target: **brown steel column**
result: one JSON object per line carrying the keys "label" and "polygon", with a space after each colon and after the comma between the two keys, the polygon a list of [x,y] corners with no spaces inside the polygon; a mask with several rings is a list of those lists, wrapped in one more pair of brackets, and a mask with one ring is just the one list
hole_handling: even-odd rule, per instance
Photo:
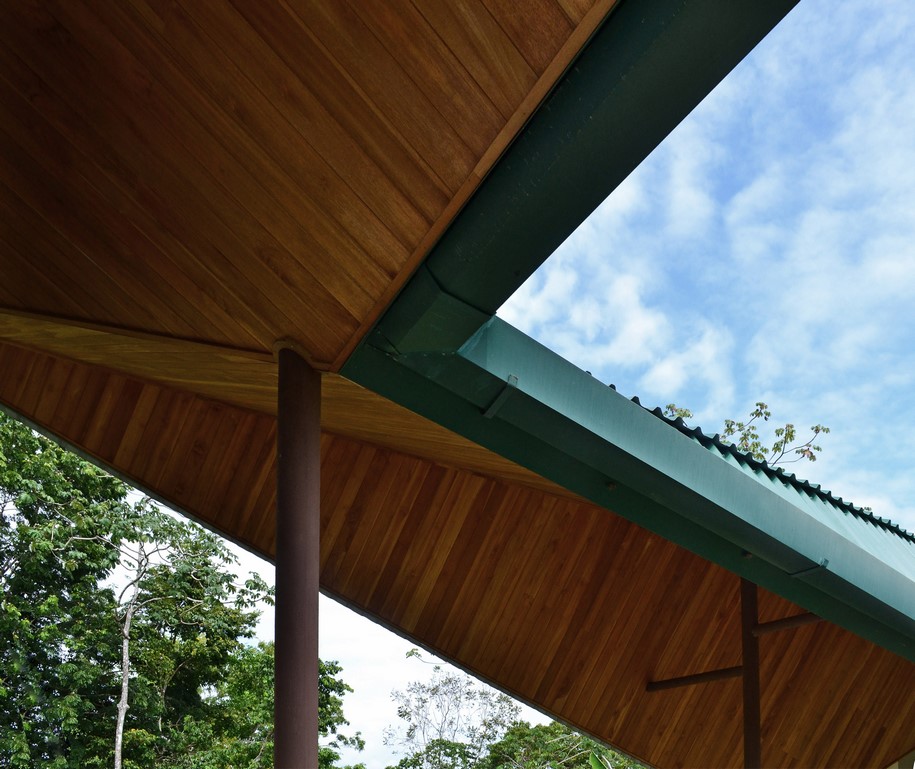
{"label": "brown steel column", "polygon": [[289,349],[279,349],[279,364],[276,553],[275,664],[275,766],[279,769],[316,769],[318,752],[318,623],[320,499],[320,376],[296,353]]}
{"label": "brown steel column", "polygon": [[742,577],[741,583],[742,655],[743,679],[743,725],[744,765],[745,769],[757,769],[761,768],[761,725],[760,702],[759,641],[754,632],[758,622],[757,585]]}

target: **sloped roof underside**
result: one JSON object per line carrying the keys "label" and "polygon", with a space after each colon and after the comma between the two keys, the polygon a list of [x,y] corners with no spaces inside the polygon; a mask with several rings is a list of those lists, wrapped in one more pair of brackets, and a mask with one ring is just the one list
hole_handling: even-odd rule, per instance
{"label": "sloped roof underside", "polygon": [[646,682],[740,664],[738,586],[740,574],[762,584],[762,621],[814,610],[826,621],[762,639],[763,759],[768,766],[886,766],[915,747],[912,539],[800,484],[767,473],[716,443],[667,424],[491,317],[500,304],[783,15],[792,3],[649,0],[563,0],[351,3],[151,4],[136,2],[6,4],[0,12],[0,403],[168,503],[268,557],[274,552],[276,342],[285,339],[323,370],[321,588],[345,603],[550,713],[658,766],[737,766],[741,764],[740,685],[734,681],[648,694]]}

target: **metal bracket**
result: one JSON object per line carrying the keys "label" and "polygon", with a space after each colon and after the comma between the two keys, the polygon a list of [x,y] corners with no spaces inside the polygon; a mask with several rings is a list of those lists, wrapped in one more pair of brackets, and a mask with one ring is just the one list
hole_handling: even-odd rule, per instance
{"label": "metal bracket", "polygon": [[485,419],[492,419],[503,406],[513,392],[517,389],[518,379],[515,375],[509,374],[507,378],[506,384],[489,406],[482,412]]}
{"label": "metal bracket", "polygon": [[802,579],[815,572],[821,569],[826,569],[829,563],[828,559],[824,558],[818,563],[805,569],[789,574],[790,577],[795,578],[800,578]]}

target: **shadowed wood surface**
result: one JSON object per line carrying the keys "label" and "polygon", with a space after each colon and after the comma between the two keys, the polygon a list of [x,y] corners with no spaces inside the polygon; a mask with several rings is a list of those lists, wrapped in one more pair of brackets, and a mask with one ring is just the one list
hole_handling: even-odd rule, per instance
{"label": "shadowed wood surface", "polygon": [[372,324],[611,7],[611,0],[429,3],[394,2],[322,3],[162,3],[134,1],[5,3],[0,11],[0,219],[2,230],[0,306],[243,350],[268,352],[280,338],[294,339],[319,367],[338,366]]}
{"label": "shadowed wood surface", "polygon": [[[324,591],[527,701],[658,766],[740,766],[742,761],[740,679],[647,693],[647,682],[740,665],[739,578],[587,501],[550,492],[548,483],[524,483],[525,470],[500,475],[498,462],[469,467],[395,449],[375,439],[330,432],[326,418],[322,442],[322,523],[321,584]],[[0,399],[41,427],[51,427],[74,446],[257,552],[272,557],[275,495],[275,420],[272,415],[230,405],[185,390],[6,344],[0,346]],[[830,623],[822,622],[761,637],[763,763],[767,766],[888,766],[915,742],[915,722],[898,714],[915,712],[915,666]],[[760,622],[802,614],[803,609],[761,590]],[[356,388],[335,375],[324,375],[326,390]],[[419,427],[424,420],[408,414],[407,422]],[[372,408],[384,401],[370,394]]]}
{"label": "shadowed wood surface", "polygon": [[[614,4],[613,0],[518,0],[177,3],[105,0],[90,4],[52,0],[0,5],[0,402],[156,496],[259,553],[272,557],[274,542],[277,341],[289,340],[321,370],[336,371],[395,296]],[[738,578],[333,373],[324,374],[322,408],[322,587],[332,595],[546,711],[659,766],[739,766],[741,759],[739,681],[648,694],[646,682],[739,664]],[[915,746],[915,696],[915,667],[834,625],[820,623],[761,638],[763,761],[770,766],[885,766]],[[803,610],[764,592],[760,598],[763,621],[792,616]]]}
{"label": "shadowed wood surface", "polygon": [[[277,364],[273,355],[243,350],[237,350],[138,333],[128,333],[99,326],[0,310],[0,350],[3,339],[21,349],[20,357],[10,348],[7,366],[10,371],[30,360],[27,351],[36,349],[91,366],[98,366],[237,407],[276,417]],[[326,374],[322,386],[322,425],[325,430],[485,473],[568,496],[571,492],[385,399],[337,374]]]}

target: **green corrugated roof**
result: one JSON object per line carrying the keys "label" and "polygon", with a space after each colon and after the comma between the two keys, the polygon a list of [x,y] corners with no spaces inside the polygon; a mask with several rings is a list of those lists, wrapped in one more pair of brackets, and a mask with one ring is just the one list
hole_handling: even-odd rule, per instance
{"label": "green corrugated roof", "polygon": [[456,351],[399,352],[367,345],[348,362],[345,373],[353,379],[656,533],[819,614],[915,661],[915,576],[912,569],[913,543],[910,535],[814,490],[810,485],[762,467],[711,439],[701,440],[694,431],[680,429],[629,400],[496,317],[490,320]]}
{"label": "green corrugated roof", "polygon": [[879,517],[871,511],[848,502],[815,484],[787,472],[781,467],[772,466],[738,450],[733,444],[723,442],[718,435],[710,436],[704,434],[700,428],[689,428],[682,419],[672,420],[667,418],[656,408],[652,413],[691,437],[710,451],[773,489],[791,503],[843,536],[856,541],[874,555],[894,562],[894,567],[915,579],[915,536],[888,518]]}

